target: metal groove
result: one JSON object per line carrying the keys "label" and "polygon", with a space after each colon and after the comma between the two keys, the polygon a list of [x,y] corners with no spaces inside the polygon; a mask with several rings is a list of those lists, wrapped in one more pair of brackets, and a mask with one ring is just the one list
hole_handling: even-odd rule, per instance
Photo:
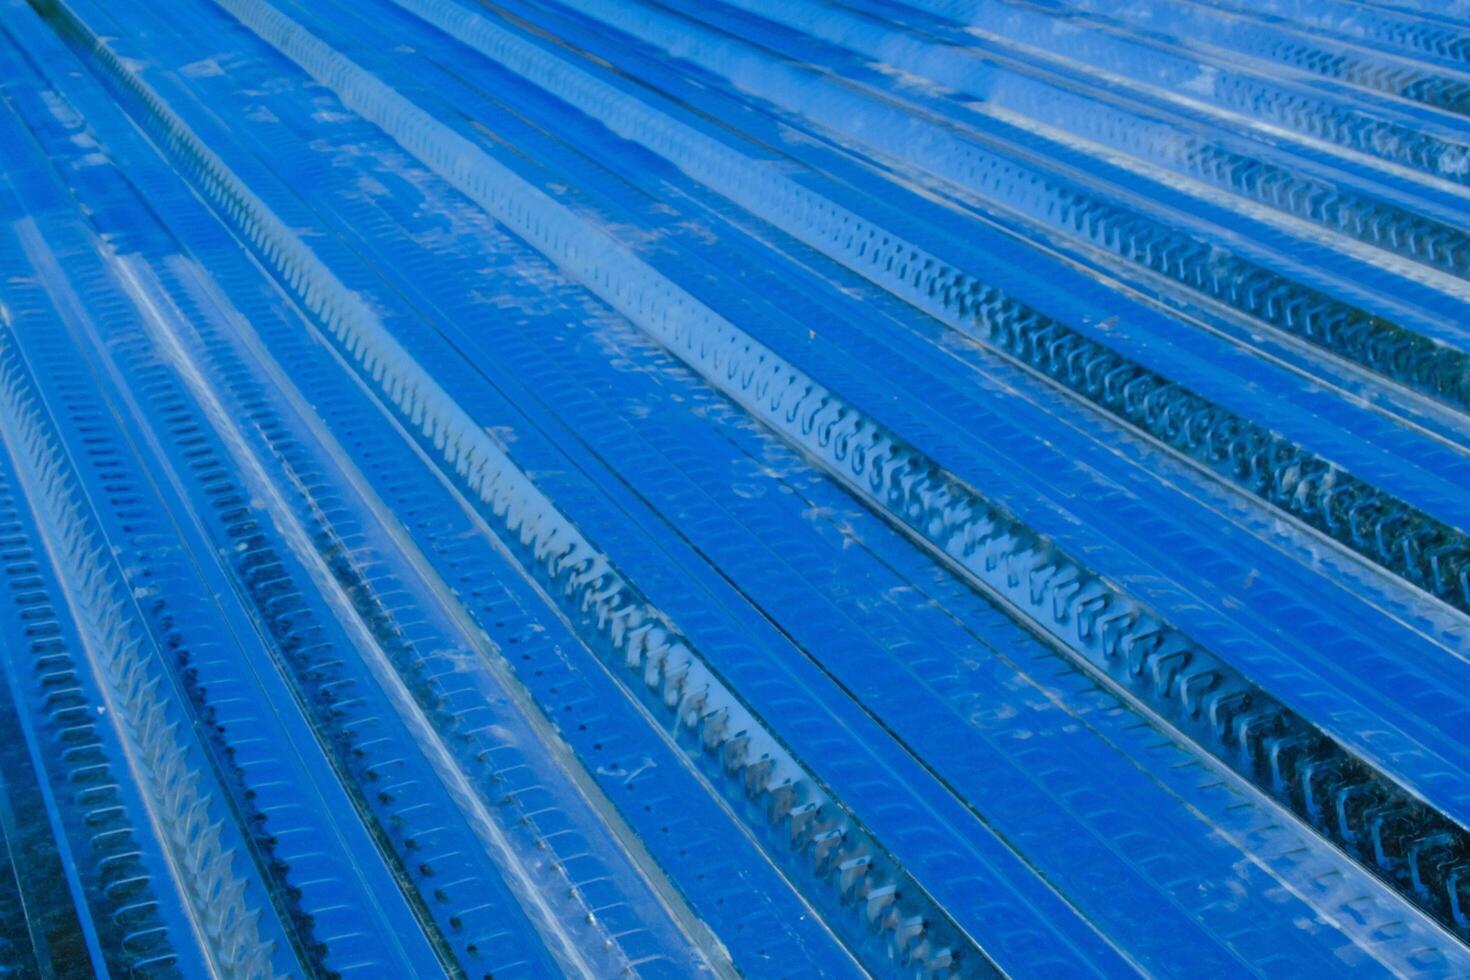
{"label": "metal groove", "polygon": [[795,976],[1462,975],[1470,962],[1470,502],[1467,198],[1470,139],[1464,3],[1021,0],[320,0],[0,0],[0,868],[0,973],[23,975]]}
{"label": "metal groove", "polygon": [[[974,88],[987,97],[984,114],[997,121],[945,137],[939,135],[940,115],[922,129],[936,134],[929,139],[897,138],[900,127],[874,127],[873,145],[1028,218],[1062,230],[1125,260],[1426,394],[1465,408],[1470,374],[1465,354],[1439,336],[1429,336],[1352,306],[1264,264],[1271,260],[1237,254],[1182,222],[1183,206],[1153,216],[1128,200],[1112,206],[1081,175],[1089,162],[1096,181],[1114,160],[1090,154],[1060,173],[1043,169],[1039,161],[1062,157],[1067,148],[1052,137],[1052,157],[1041,158],[1018,143],[1012,125],[1044,133],[1024,116],[1057,113],[1056,99],[1079,99],[1076,91],[1051,88],[1022,99],[1008,93],[1017,87],[995,81],[972,82],[978,75],[959,51],[939,49],[940,69],[931,68],[937,52],[889,52],[880,21],[864,21],[832,10],[745,0],[741,6],[781,23],[839,41],[875,59],[892,57],[899,65],[926,70],[963,91]],[[1309,181],[1286,169],[1197,140],[1194,146],[1182,145],[1174,129],[1155,126],[1152,141],[1136,113],[1098,112],[1096,104],[1060,118],[1089,137],[1138,155],[1140,146],[1161,146],[1174,168],[1411,258],[1465,277],[1466,241],[1463,230],[1396,208],[1381,200],[1346,194],[1324,181]],[[876,94],[845,113],[895,117]],[[1213,200],[1189,196],[1201,212],[1214,210]],[[772,98],[790,100],[781,87],[762,86]],[[819,120],[843,118],[820,108],[810,114]],[[1166,198],[1170,188],[1156,185],[1153,196]],[[1299,250],[1321,248],[1299,238]],[[1150,176],[1133,170],[1123,177]]]}
{"label": "metal groove", "polygon": [[[662,690],[664,707],[697,735],[698,745],[721,762],[725,775],[759,803],[771,822],[788,827],[790,845],[809,862],[809,873],[836,890],[870,928],[886,933],[891,955],[938,970],[966,973],[988,970],[983,953],[969,946],[938,907],[904,909],[910,902],[923,901],[917,890],[887,887],[901,872],[836,800],[831,799],[701,663],[685,641],[619,577],[571,525],[536,516],[538,491],[427,377],[402,372],[413,360],[376,326],[376,317],[350,296],[251,193],[229,187],[233,176],[213,154],[197,142],[156,96],[139,86],[136,90],[168,130],[174,144],[196,158],[208,191],[223,195],[258,247],[284,264],[283,275],[372,380],[446,460],[544,571],[550,591],[560,594],[579,617],[590,616],[612,650],[642,675],[648,688]],[[110,51],[100,46],[97,53],[126,84],[139,85]]]}
{"label": "metal groove", "polygon": [[[1345,751],[1223,663],[1001,513],[861,413],[666,282],[655,279],[630,254],[614,251],[558,214],[559,207],[420,112],[272,10],[257,19],[241,4],[234,11],[341,90],[348,103],[385,127],[548,254],[589,278],[589,284],[722,389],[900,520],[984,585],[1025,609],[1049,630],[1214,749],[1230,764],[1384,875],[1452,928],[1465,927],[1456,917],[1461,878],[1454,863],[1443,864],[1435,844],[1461,853],[1470,842],[1463,829],[1426,809],[1410,794]],[[428,415],[426,436],[442,440]],[[875,249],[872,261],[881,266],[888,253]],[[926,284],[923,269],[914,269],[921,291]]]}
{"label": "metal groove", "polygon": [[1156,40],[1132,36],[1080,13],[1067,18],[1082,30],[1057,34],[1053,29],[1054,13],[1043,4],[1018,3],[989,6],[970,0],[921,0],[916,6],[965,25],[968,29],[1052,52],[1151,85],[1181,85],[1194,81],[1186,96],[1279,125],[1283,128],[1420,171],[1442,180],[1463,184],[1470,180],[1470,144],[1450,126],[1418,125],[1385,104],[1363,105],[1366,100],[1327,96],[1312,87],[1256,73],[1223,60],[1189,59]]}
{"label": "metal groove", "polygon": [[[538,65],[532,77],[583,106],[781,227],[904,299],[1028,365],[1369,559],[1461,610],[1470,610],[1470,541],[1464,532],[1396,499],[1313,452],[1170,381],[1009,296],[982,278],[947,261],[711,140],[698,138],[667,117],[582,74],[556,70],[562,63],[480,20],[461,15],[441,26],[490,47],[496,59]],[[1470,382],[1461,354],[1418,339],[1428,348],[1399,344],[1375,350],[1373,359],[1398,363],[1392,373],[1423,371],[1458,388]],[[1314,327],[1297,319],[1312,300],[1297,290],[1290,306],[1281,303],[1278,291],[1257,292],[1240,276],[1222,276],[1229,289],[1310,333]],[[1101,237],[1117,239],[1117,230],[1079,211],[1073,220]],[[1369,350],[1372,325],[1360,320],[1364,332],[1342,328],[1344,342]],[[1186,260],[1165,250],[1158,260],[1173,265]],[[1219,265],[1218,255],[1195,264],[1196,269]],[[1414,349],[1432,351],[1431,359],[1414,358]]]}
{"label": "metal groove", "polygon": [[75,583],[68,597],[93,632],[102,659],[108,706],[126,720],[130,737],[129,759],[141,774],[158,808],[155,818],[171,861],[179,870],[193,908],[194,920],[215,969],[228,976],[254,977],[268,974],[274,943],[259,934],[260,911],[246,902],[246,882],[235,873],[233,849],[221,833],[227,825],[213,820],[210,790],[200,786],[198,765],[185,760],[186,749],[176,734],[180,723],[168,717],[177,710],[162,695],[157,650],[139,633],[108,567],[100,541],[82,518],[85,506],[75,494],[73,478],[39,412],[35,390],[15,347],[7,347],[3,354],[8,440],[31,451],[29,484],[35,500],[46,507],[46,518],[72,532],[54,544],[66,575]]}

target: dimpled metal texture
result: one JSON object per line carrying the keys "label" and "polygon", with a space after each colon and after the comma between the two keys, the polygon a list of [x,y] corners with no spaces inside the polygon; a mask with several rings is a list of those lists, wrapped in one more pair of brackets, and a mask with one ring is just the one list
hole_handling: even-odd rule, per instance
{"label": "dimpled metal texture", "polygon": [[1419,0],[0,0],[0,977],[230,978],[1435,977],[1470,976],[1470,1]]}

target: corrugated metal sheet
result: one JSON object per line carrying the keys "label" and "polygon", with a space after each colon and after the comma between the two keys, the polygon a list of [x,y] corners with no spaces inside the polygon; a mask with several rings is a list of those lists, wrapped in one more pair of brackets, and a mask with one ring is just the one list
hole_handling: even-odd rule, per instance
{"label": "corrugated metal sheet", "polygon": [[1460,0],[180,0],[0,0],[0,837],[0,973],[28,976],[679,976],[1466,975],[1470,959],[1470,7]]}

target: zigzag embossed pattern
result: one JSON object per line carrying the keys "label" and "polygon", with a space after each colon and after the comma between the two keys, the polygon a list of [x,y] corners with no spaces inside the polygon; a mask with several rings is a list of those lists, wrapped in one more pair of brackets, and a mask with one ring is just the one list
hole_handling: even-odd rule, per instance
{"label": "zigzag embossed pattern", "polygon": [[177,0],[0,0],[0,976],[190,977],[1462,976],[1470,972],[1470,9],[1460,0]]}

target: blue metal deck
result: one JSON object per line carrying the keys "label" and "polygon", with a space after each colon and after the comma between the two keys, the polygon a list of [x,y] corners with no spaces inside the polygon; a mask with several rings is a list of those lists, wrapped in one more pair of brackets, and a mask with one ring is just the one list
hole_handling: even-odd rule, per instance
{"label": "blue metal deck", "polygon": [[0,0],[0,975],[24,977],[937,977],[1470,975],[1470,4],[1457,0]]}

